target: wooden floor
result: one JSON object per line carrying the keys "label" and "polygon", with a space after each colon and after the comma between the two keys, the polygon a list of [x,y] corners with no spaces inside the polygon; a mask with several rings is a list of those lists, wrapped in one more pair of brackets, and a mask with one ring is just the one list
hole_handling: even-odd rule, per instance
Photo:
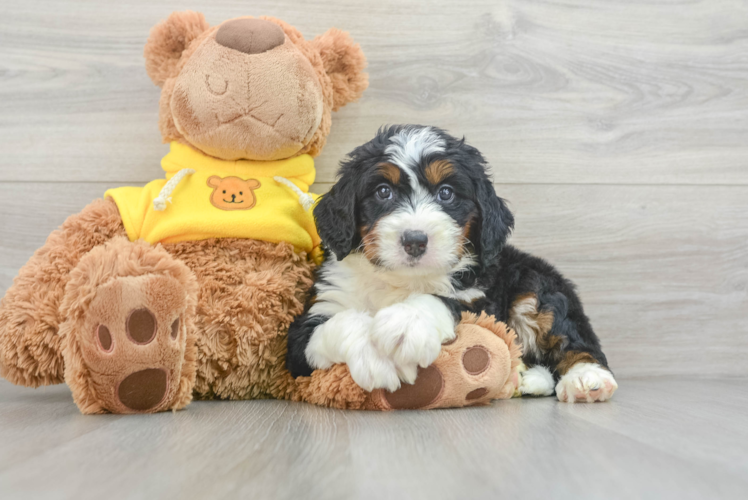
{"label": "wooden floor", "polygon": [[275,401],[197,402],[176,413],[139,416],[81,416],[64,385],[34,391],[0,383],[0,491],[5,499],[45,498],[108,499],[140,498],[167,499],[277,498],[300,499],[446,499],[515,498],[532,499],[599,498],[707,499],[748,498],[748,380],[660,378],[652,380],[625,379],[611,403],[568,405],[549,398],[500,401],[490,407],[420,412],[371,413],[330,410],[304,404]]}

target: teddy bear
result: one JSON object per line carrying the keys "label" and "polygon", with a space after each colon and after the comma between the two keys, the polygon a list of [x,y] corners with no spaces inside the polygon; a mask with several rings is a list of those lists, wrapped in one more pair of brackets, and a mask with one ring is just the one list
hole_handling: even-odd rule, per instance
{"label": "teddy bear", "polygon": [[147,413],[184,408],[192,399],[288,399],[341,408],[385,410],[486,404],[490,399],[511,397],[518,384],[519,348],[513,333],[486,315],[463,317],[455,344],[445,347],[435,363],[422,371],[414,384],[393,393],[365,392],[356,386],[344,364],[316,372],[310,377],[293,379],[285,367],[287,327],[301,311],[321,253],[311,209],[315,199],[308,191],[315,178],[314,158],[321,152],[330,131],[332,112],[358,99],[368,85],[364,54],[346,33],[334,28],[309,41],[288,23],[269,17],[240,17],[211,27],[200,12],[176,12],[152,29],[144,51],[147,74],[160,89],[159,130],[171,149],[161,162],[165,176],[142,187],[113,188],[62,224],[21,270],[0,304],[0,375],[14,383],[33,387],[66,382],[81,413]]}

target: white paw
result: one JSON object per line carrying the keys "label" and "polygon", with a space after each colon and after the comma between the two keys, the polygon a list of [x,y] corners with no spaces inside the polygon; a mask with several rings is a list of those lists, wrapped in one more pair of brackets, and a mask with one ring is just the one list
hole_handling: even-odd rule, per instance
{"label": "white paw", "polygon": [[554,390],[554,379],[549,369],[543,366],[537,365],[521,373],[521,381],[519,389],[522,395],[543,396],[548,396],[553,394]]}
{"label": "white paw", "polygon": [[565,402],[591,402],[605,401],[611,398],[618,386],[611,372],[596,363],[578,363],[571,368],[559,381],[555,389],[558,400]]}
{"label": "white paw", "polygon": [[351,354],[347,361],[348,366],[352,377],[356,384],[365,390],[370,391],[381,388],[392,392],[400,388],[400,381],[397,370],[393,362],[379,353],[372,344],[367,344],[357,352]]}
{"label": "white paw", "polygon": [[412,297],[406,301],[380,310],[375,316],[370,333],[372,343],[382,355],[393,361],[400,379],[411,384],[415,381],[418,366],[427,367],[438,357],[443,342],[454,337],[454,320],[449,312],[439,299],[431,296],[420,295]]}
{"label": "white paw", "polygon": [[333,316],[315,329],[305,350],[305,354],[310,366],[316,369],[326,369],[337,363],[346,363],[354,380],[359,386],[368,391],[378,388],[384,388],[393,391],[400,387],[400,381],[394,363],[379,353],[370,340],[370,331],[373,320],[367,313],[354,310],[346,310]]}

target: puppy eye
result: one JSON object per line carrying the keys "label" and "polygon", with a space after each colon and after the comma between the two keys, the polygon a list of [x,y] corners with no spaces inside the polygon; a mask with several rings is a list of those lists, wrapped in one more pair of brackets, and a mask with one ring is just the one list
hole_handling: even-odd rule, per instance
{"label": "puppy eye", "polygon": [[454,200],[455,196],[453,188],[449,186],[442,186],[439,190],[437,194],[437,198],[439,202],[446,203],[450,203]]}
{"label": "puppy eye", "polygon": [[391,199],[393,195],[390,187],[386,184],[382,184],[376,187],[376,193],[377,197],[381,200],[386,200]]}
{"label": "puppy eye", "polygon": [[223,194],[226,194],[226,190],[223,190]]}
{"label": "puppy eye", "polygon": [[241,191],[240,190],[239,195],[243,195],[243,192]]}

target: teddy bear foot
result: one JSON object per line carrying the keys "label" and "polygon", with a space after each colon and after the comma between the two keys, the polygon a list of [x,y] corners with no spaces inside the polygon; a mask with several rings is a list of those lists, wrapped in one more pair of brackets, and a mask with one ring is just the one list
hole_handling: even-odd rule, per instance
{"label": "teddy bear foot", "polygon": [[[194,276],[185,267],[162,250],[139,243],[121,241],[106,245],[93,259],[84,258],[76,270],[76,274],[67,289],[65,301],[68,307],[68,319],[60,330],[64,336],[65,376],[76,402],[83,413],[149,413],[184,407],[190,400],[195,373],[194,329],[191,324],[195,300]],[[121,260],[107,267],[107,258],[117,257]]]}
{"label": "teddy bear foot", "polygon": [[427,409],[485,405],[494,399],[506,399],[512,397],[519,384],[518,369],[520,362],[521,350],[515,339],[516,335],[503,324],[484,313],[480,316],[464,313],[461,323],[457,326],[455,339],[444,345],[437,359],[428,368],[419,368],[415,384],[404,384],[396,391],[390,392],[380,389],[372,392],[369,399],[363,406],[368,409],[390,410],[399,409]]}

